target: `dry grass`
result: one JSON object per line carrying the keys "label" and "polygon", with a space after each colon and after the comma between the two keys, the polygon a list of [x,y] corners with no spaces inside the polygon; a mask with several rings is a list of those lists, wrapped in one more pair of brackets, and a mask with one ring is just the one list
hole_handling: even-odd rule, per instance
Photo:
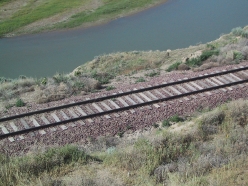
{"label": "dry grass", "polygon": [[[248,101],[244,100],[237,100],[223,105],[213,110],[199,115],[187,121],[177,123],[168,128],[161,127],[152,129],[145,132],[140,132],[140,137],[131,139],[129,135],[124,134],[124,138],[112,137],[100,137],[96,140],[92,140],[90,145],[79,147],[87,153],[88,159],[69,161],[68,164],[63,161],[63,152],[71,154],[72,151],[64,150],[49,151],[45,150],[35,154],[31,153],[20,158],[13,158],[7,159],[0,157],[1,162],[0,175],[8,183],[31,185],[98,185],[102,186],[109,185],[114,185],[118,186],[125,185],[211,185],[243,185],[247,183],[247,163],[248,147],[247,143],[248,135],[248,125],[247,115]],[[83,152],[78,150],[73,147],[75,152]],[[82,164],[78,163],[83,160],[86,164]],[[44,168],[45,164],[49,168]],[[25,166],[25,170],[20,168]],[[28,174],[29,179],[25,178]]]}

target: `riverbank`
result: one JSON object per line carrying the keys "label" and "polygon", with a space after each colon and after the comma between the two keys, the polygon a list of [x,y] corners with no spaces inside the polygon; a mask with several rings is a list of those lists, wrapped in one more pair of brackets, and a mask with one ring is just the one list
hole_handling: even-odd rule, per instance
{"label": "riverbank", "polygon": [[[99,56],[83,65],[79,66],[69,74],[62,74],[58,73],[51,77],[36,78],[21,76],[17,79],[9,79],[2,77],[0,79],[0,107],[1,115],[6,115],[10,111],[12,107],[24,106],[19,104],[21,99],[27,109],[32,105],[41,104],[58,101],[58,104],[63,104],[64,99],[74,96],[89,94],[100,91],[110,90],[115,88],[120,85],[129,85],[144,81],[148,81],[155,76],[165,76],[170,75],[171,71],[177,70],[180,73],[188,73],[195,71],[203,70],[228,64],[240,63],[243,60],[247,60],[248,56],[248,52],[247,39],[239,35],[241,33],[247,33],[248,27],[240,28],[233,29],[231,33],[222,36],[218,39],[209,43],[192,46],[182,49],[163,51],[143,51],[121,52]],[[202,61],[198,59],[205,59]]]}
{"label": "riverbank", "polygon": [[111,20],[136,13],[148,8],[154,7],[166,2],[168,0],[146,0],[136,1],[126,0],[121,2],[116,0],[112,1],[108,0],[91,0],[93,1],[86,0],[82,1],[74,0],[69,2],[56,2],[59,0],[54,0],[44,1],[40,0],[35,2],[27,0],[25,1],[16,0],[14,1],[3,1],[0,5],[0,37],[11,37],[24,34],[29,34],[43,32],[66,29],[86,27],[102,24],[106,23]]}

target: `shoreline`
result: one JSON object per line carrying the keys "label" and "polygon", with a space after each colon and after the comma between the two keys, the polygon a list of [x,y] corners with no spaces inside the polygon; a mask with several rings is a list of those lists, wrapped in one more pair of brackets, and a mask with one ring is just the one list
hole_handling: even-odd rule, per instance
{"label": "shoreline", "polygon": [[72,30],[82,30],[87,29],[93,27],[104,25],[109,23],[114,20],[125,17],[132,16],[152,8],[155,8],[163,4],[168,3],[169,0],[159,0],[156,2],[154,2],[146,6],[133,9],[132,9],[127,12],[106,18],[95,20],[97,21],[83,23],[79,26],[78,26],[71,28],[57,28],[51,29],[43,27],[36,31],[28,31],[24,32],[20,31],[18,33],[18,30],[4,35],[5,36],[0,36],[0,40],[2,38],[12,38],[22,36],[26,36],[38,34],[47,33],[58,32],[58,33],[62,32],[66,32]]}

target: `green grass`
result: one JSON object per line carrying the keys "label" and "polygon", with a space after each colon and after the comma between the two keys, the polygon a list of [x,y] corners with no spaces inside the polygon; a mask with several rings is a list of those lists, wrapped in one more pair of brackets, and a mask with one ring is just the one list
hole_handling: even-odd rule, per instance
{"label": "green grass", "polygon": [[68,1],[54,0],[49,0],[35,8],[33,8],[33,3],[35,3],[35,1],[31,1],[29,4],[13,15],[10,19],[3,21],[0,25],[0,36],[2,36],[7,33],[11,32],[21,27],[29,24],[38,20],[52,16],[59,13],[78,6],[83,4],[89,0],[72,0]]}
{"label": "green grass", "polygon": [[200,56],[196,58],[189,59],[185,64],[191,67],[201,66],[203,61],[207,60],[207,59],[213,55],[217,55],[219,54],[219,50],[204,50]]}
{"label": "green grass", "polygon": [[117,0],[106,0],[104,5],[101,7],[100,7],[93,12],[82,12],[73,16],[71,21],[64,23],[59,24],[55,27],[62,28],[70,28],[78,26],[86,22],[92,22],[97,20],[101,18],[107,18],[118,15],[118,14],[126,12],[136,8],[142,7],[148,5],[148,4],[153,2],[153,0],[141,0],[137,1],[129,0],[121,0],[123,1]]}
{"label": "green grass", "polygon": [[177,70],[179,65],[183,63],[181,62],[177,62],[175,63],[174,63],[167,68],[166,71],[169,72],[174,71],[172,70]]}

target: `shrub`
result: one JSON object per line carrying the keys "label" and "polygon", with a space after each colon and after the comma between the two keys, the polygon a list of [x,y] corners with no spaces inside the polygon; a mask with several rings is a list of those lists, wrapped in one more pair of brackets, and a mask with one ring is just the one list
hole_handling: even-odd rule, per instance
{"label": "shrub", "polygon": [[200,60],[203,61],[207,60],[207,59],[213,55],[218,55],[219,53],[219,51],[217,50],[207,50],[203,51],[200,57]]}
{"label": "shrub", "polygon": [[174,122],[178,122],[183,121],[185,120],[177,115],[172,116],[169,120],[169,121]]}
{"label": "shrub", "polygon": [[248,31],[244,31],[242,34],[242,37],[247,38],[248,38]]}
{"label": "shrub", "polygon": [[233,53],[233,59],[238,62],[239,61],[243,59],[244,58],[241,52],[235,51]]}
{"label": "shrub", "polygon": [[25,104],[22,99],[17,99],[16,104],[15,102],[16,107],[21,107],[25,106]]}
{"label": "shrub", "polygon": [[198,66],[202,65],[202,62],[206,60],[210,57],[214,55],[218,55],[219,53],[219,51],[217,50],[206,50],[202,52],[201,56],[200,56],[196,58],[188,59],[190,60],[186,61],[186,65],[191,66]]}
{"label": "shrub", "polygon": [[162,123],[163,128],[164,127],[168,127],[171,126],[170,121],[168,120],[164,120]]}
{"label": "shrub", "polygon": [[59,84],[60,83],[62,82],[67,83],[67,82],[69,78],[63,74],[57,73],[57,74],[53,76],[54,81]]}
{"label": "shrub", "polygon": [[108,73],[97,73],[95,70],[91,75],[91,77],[95,79],[101,84],[107,84],[111,81],[109,80],[115,77],[114,76]]}
{"label": "shrub", "polygon": [[85,87],[85,84],[83,82],[77,81],[73,84],[73,88],[79,90]]}
{"label": "shrub", "polygon": [[243,29],[241,27],[237,27],[235,28],[234,28],[230,31],[236,36],[241,36],[242,32],[243,34]]}
{"label": "shrub", "polygon": [[168,67],[166,71],[169,72],[173,71],[174,70],[178,70],[178,66],[183,62],[177,62],[173,64]]}
{"label": "shrub", "polygon": [[160,126],[156,123],[154,123],[153,126],[154,128],[158,128]]}

